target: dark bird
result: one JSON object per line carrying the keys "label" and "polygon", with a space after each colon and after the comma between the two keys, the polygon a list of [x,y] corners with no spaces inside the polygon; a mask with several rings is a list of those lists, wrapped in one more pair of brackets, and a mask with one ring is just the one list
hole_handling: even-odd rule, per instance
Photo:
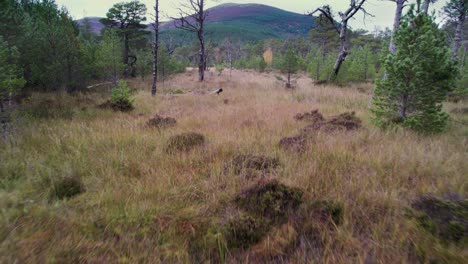
{"label": "dark bird", "polygon": [[218,95],[223,92],[223,89],[221,88],[218,89],[212,92],[214,94]]}

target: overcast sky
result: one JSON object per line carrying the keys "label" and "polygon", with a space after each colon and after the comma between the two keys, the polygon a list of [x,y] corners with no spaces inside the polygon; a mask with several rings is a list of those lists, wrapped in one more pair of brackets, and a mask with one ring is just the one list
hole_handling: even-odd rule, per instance
{"label": "overcast sky", "polygon": [[[277,7],[286,10],[302,14],[324,4],[330,4],[335,11],[345,10],[349,4],[349,0],[221,0],[217,1],[213,0],[207,0],[208,7],[212,7],[220,3],[258,3]],[[354,28],[364,28],[371,31],[377,26],[381,29],[392,26],[395,7],[394,2],[379,0],[368,0],[365,6],[366,10],[376,17],[366,17],[365,22],[362,15],[356,17],[356,19],[350,22],[350,26]],[[91,16],[104,17],[107,11],[113,4],[127,0],[55,0],[59,5],[65,7],[75,19]],[[160,11],[166,16],[176,16],[177,3],[185,0],[160,0]],[[431,9],[436,11],[437,15],[448,0],[439,0],[436,4],[432,5]],[[151,13],[151,9],[154,4],[154,0],[139,0],[147,5],[149,13]],[[416,0],[409,0],[415,3]]]}

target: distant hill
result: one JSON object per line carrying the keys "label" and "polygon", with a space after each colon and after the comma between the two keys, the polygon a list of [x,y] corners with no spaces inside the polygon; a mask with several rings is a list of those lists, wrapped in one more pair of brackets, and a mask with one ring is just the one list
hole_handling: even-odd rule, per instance
{"label": "distant hill", "polygon": [[[291,36],[306,35],[314,25],[314,18],[265,5],[259,4],[224,4],[208,9],[209,14],[206,23],[206,28],[207,38],[215,42],[220,41],[229,36],[233,40],[254,41],[271,38],[278,38],[283,39]],[[189,32],[176,29],[173,21],[169,21],[162,24],[161,29],[161,39],[166,39],[171,38],[176,41],[188,41],[193,39]],[[99,21],[100,18],[92,17],[87,19],[93,33],[99,33],[104,26]],[[82,19],[77,22],[83,26],[85,19]]]}

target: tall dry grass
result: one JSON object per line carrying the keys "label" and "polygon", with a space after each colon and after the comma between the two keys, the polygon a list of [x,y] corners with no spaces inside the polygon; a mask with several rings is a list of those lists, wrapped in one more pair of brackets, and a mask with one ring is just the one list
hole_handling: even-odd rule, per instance
{"label": "tall dry grass", "polygon": [[[150,98],[150,81],[132,80],[129,84],[136,89],[136,109],[129,113],[119,113],[94,107],[105,100],[105,93],[93,93],[76,96],[35,94],[18,112],[11,137],[0,143],[0,209],[0,263],[188,263],[197,261],[192,244],[195,239],[203,239],[203,228],[216,220],[235,195],[256,180],[225,173],[225,165],[235,154],[243,153],[279,157],[282,166],[271,174],[287,185],[302,188],[306,200],[327,199],[342,203],[345,209],[343,224],[330,228],[321,227],[320,238],[308,236],[288,225],[270,234],[271,243],[257,246],[245,252],[229,250],[224,254],[226,262],[258,262],[254,257],[280,252],[269,261],[295,263],[400,263],[428,262],[435,258],[447,263],[464,262],[468,256],[466,247],[446,246],[417,228],[416,223],[405,216],[405,210],[415,198],[424,193],[440,195],[451,192],[467,194],[467,115],[454,115],[455,120],[444,134],[430,136],[422,136],[406,130],[383,131],[370,125],[368,107],[372,91],[371,84],[356,84],[348,87],[316,86],[306,77],[298,78],[296,90],[286,90],[274,73],[243,72],[226,70],[221,76],[211,72],[204,84],[196,82],[196,72],[186,72],[164,82],[156,98]],[[277,146],[280,138],[296,134],[306,124],[294,121],[293,115],[318,108],[326,117],[353,110],[364,122],[363,128],[352,132],[320,133],[310,142],[306,153],[284,152]],[[206,136],[208,143],[187,153],[169,154],[163,150],[169,137],[183,132],[197,132]],[[86,192],[67,201],[51,200],[50,193],[53,182],[62,177],[78,177],[84,182]],[[156,113],[178,119],[176,127],[158,130],[146,127],[146,121]],[[284,249],[274,242],[286,239],[295,233],[296,247],[280,254]],[[221,258],[211,257],[208,248],[200,254],[215,263]],[[219,97],[208,92],[222,86],[224,91]],[[467,105],[460,103],[447,105],[447,110]],[[177,89],[183,90],[185,94],[171,95]],[[45,106],[49,110],[44,113],[39,111]]]}

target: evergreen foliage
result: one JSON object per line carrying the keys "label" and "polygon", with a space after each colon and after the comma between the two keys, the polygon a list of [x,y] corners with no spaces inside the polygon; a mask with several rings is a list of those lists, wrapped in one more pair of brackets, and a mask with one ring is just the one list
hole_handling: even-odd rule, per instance
{"label": "evergreen foliage", "polygon": [[[8,97],[8,96],[17,93],[25,85],[25,81],[22,75],[21,69],[17,65],[17,61],[19,57],[16,47],[9,47],[7,42],[3,40],[2,36],[0,36],[0,106]],[[3,111],[3,106],[1,110]]]}
{"label": "evergreen foliage", "polygon": [[442,102],[453,88],[457,72],[455,65],[450,59],[450,55],[444,34],[435,23],[433,18],[422,13],[415,13],[412,8],[402,20],[400,28],[395,33],[395,42],[398,48],[396,54],[388,54],[384,63],[384,68],[388,75],[385,79],[377,81],[372,110],[376,124],[384,127],[393,124],[399,124],[423,132],[438,132],[444,129],[448,119],[448,115],[442,111]]}

